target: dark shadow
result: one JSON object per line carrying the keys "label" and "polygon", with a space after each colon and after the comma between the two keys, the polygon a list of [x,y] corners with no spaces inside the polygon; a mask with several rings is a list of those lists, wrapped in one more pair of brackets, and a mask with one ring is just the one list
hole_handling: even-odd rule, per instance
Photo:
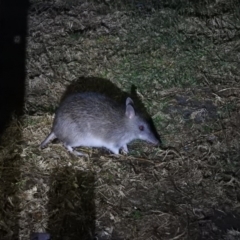
{"label": "dark shadow", "polygon": [[93,172],[85,172],[74,169],[70,167],[65,167],[53,170],[53,174],[50,180],[49,201],[48,206],[49,219],[48,230],[53,240],[58,239],[85,240],[94,239],[95,227],[95,199],[94,184],[95,180]]}
{"label": "dark shadow", "polygon": [[12,240],[19,239],[19,214],[20,210],[19,205],[19,200],[16,195],[18,188],[18,182],[20,175],[19,168],[15,166],[20,163],[21,157],[17,155],[12,158],[5,158],[3,162],[1,162],[1,169],[2,167],[0,182],[1,186],[0,191],[0,218],[3,224],[1,224],[0,229],[0,240]]}
{"label": "dark shadow", "polygon": [[61,99],[61,101],[65,99],[65,97],[72,93],[80,92],[96,92],[104,94],[109,97],[113,99],[121,104],[125,104],[126,98],[129,96],[133,99],[134,103],[134,105],[139,112],[144,115],[144,116],[148,121],[156,137],[159,141],[161,143],[160,135],[158,133],[154,125],[153,121],[151,117],[148,113],[142,102],[139,98],[136,92],[137,88],[135,85],[132,85],[130,93],[124,92],[110,81],[106,79],[102,78],[90,77],[80,77],[80,78],[70,84],[67,88]]}
{"label": "dark shadow", "polygon": [[240,214],[234,210],[235,211],[231,211],[225,212],[224,209],[219,210],[215,210],[215,209],[210,211],[206,214],[204,218],[198,221],[199,232],[199,236],[198,239],[201,240],[215,239],[218,240],[238,240],[240,236],[239,232],[240,226]]}
{"label": "dark shadow", "polygon": [[20,128],[8,131],[5,129],[10,125],[12,114],[18,117],[23,113],[25,86],[25,70],[26,48],[27,22],[27,16],[29,4],[28,0],[2,0],[0,3],[0,145],[4,152],[0,151],[0,163],[1,167],[0,172],[0,182],[1,186],[0,191],[0,217],[1,221],[0,232],[0,239],[14,240],[19,238],[19,203],[16,194],[18,190],[18,184],[20,176],[19,166],[21,163],[21,159],[20,154],[16,152],[13,154],[18,148],[16,143],[22,139],[22,133]]}
{"label": "dark shadow", "polygon": [[124,92],[110,81],[106,79],[102,78],[92,77],[79,77],[78,79],[72,82],[71,83],[67,88],[62,97],[61,100],[65,99],[65,97],[72,93],[80,92],[78,93],[87,92],[96,92],[104,94],[118,102],[123,103],[125,102],[126,98],[126,97],[130,95],[128,93]]}

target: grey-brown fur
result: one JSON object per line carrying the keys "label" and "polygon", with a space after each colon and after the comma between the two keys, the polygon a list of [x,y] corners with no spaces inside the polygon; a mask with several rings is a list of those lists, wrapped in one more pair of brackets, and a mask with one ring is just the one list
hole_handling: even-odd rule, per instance
{"label": "grey-brown fur", "polygon": [[[42,149],[48,144],[48,142],[57,137],[62,142],[68,150],[72,152],[74,147],[80,146],[95,147],[105,147],[117,155],[122,147],[128,153],[127,144],[135,139],[140,139],[145,140],[154,144],[160,143],[151,130],[146,120],[138,115],[133,108],[133,102],[131,98],[127,98],[125,107],[117,104],[116,102],[103,95],[96,93],[76,93],[69,96],[61,103],[56,113],[51,133],[47,137],[41,144]],[[83,155],[81,152],[73,151],[78,155]],[[141,130],[143,126],[144,130]]]}

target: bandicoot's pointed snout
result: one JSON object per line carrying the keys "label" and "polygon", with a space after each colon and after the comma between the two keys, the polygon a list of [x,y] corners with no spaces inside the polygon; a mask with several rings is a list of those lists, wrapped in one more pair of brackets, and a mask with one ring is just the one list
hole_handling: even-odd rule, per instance
{"label": "bandicoot's pointed snout", "polygon": [[158,146],[162,145],[162,143],[161,139],[159,135],[155,136],[152,140],[153,141],[150,141],[153,145]]}
{"label": "bandicoot's pointed snout", "polygon": [[157,140],[151,143],[156,146],[157,146],[161,145],[161,141],[160,141],[156,139]]}

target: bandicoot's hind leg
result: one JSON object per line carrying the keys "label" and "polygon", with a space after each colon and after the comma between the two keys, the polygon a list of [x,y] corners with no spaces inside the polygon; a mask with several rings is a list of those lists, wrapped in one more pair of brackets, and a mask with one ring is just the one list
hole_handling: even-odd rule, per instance
{"label": "bandicoot's hind leg", "polygon": [[41,148],[45,148],[49,142],[55,139],[56,137],[56,136],[52,131],[41,144],[41,146],[40,144]]}
{"label": "bandicoot's hind leg", "polygon": [[83,156],[87,157],[89,155],[75,150],[70,146],[64,143],[64,145],[67,149],[67,150],[77,156]]}

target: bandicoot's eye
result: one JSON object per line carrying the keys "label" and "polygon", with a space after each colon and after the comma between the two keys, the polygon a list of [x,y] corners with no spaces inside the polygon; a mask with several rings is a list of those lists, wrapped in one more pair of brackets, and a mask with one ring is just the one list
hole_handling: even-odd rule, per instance
{"label": "bandicoot's eye", "polygon": [[144,126],[142,125],[140,125],[139,128],[140,131],[143,131],[144,130]]}

